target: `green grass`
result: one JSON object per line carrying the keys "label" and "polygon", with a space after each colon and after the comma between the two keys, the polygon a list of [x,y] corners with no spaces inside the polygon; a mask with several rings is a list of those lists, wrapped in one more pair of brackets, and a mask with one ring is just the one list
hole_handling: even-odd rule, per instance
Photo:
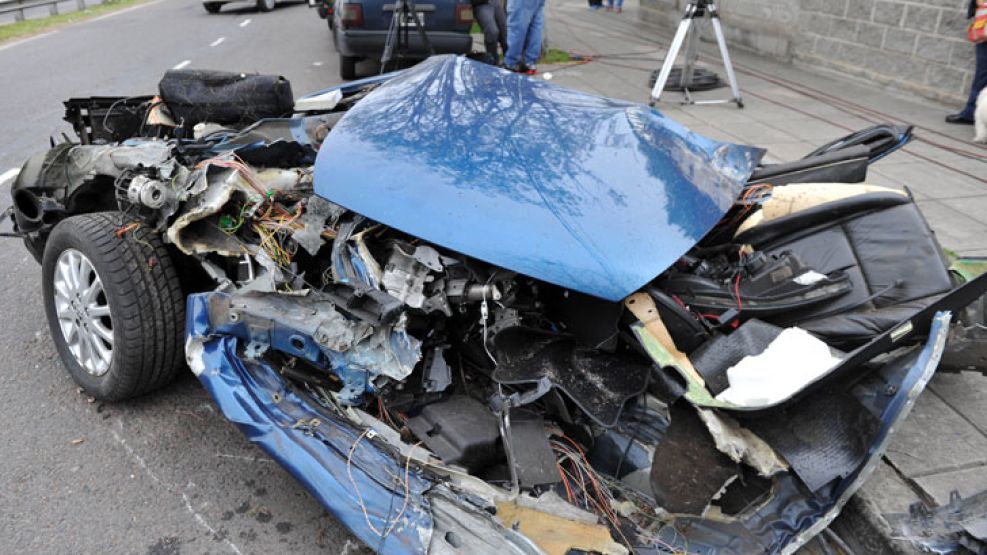
{"label": "green grass", "polygon": [[0,42],[28,36],[88,19],[144,2],[146,0],[105,0],[102,4],[92,6],[80,11],[27,20],[8,24],[0,25]]}
{"label": "green grass", "polygon": [[482,30],[479,25],[477,21],[474,20],[470,31],[471,34],[482,34]]}
{"label": "green grass", "polygon": [[557,64],[571,62],[571,55],[566,51],[555,48],[549,48],[542,52],[542,55],[539,61],[540,64]]}

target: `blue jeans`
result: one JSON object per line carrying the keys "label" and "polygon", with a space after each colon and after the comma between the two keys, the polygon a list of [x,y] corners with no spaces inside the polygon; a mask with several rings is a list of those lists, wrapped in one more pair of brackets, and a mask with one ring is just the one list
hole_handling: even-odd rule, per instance
{"label": "blue jeans", "polygon": [[513,68],[518,66],[522,60],[522,53],[524,63],[529,66],[535,65],[540,57],[543,27],[544,23],[544,0],[508,0],[507,7],[507,41],[508,45],[504,60],[505,65]]}
{"label": "blue jeans", "polygon": [[613,1],[615,0],[607,0],[607,6],[611,8],[616,4],[617,9],[618,8],[622,8],[623,0],[616,0],[616,2]]}
{"label": "blue jeans", "polygon": [[975,44],[976,52],[976,60],[975,73],[968,103],[960,113],[961,117],[972,120],[973,119],[976,106],[976,101],[979,94],[987,85],[987,42]]}

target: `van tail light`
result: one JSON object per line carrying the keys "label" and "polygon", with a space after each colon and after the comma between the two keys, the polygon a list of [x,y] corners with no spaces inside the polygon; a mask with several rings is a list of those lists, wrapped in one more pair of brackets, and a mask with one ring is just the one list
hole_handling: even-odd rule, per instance
{"label": "van tail light", "polygon": [[342,5],[342,16],[341,21],[344,28],[362,27],[364,24],[362,5],[357,3],[346,3]]}
{"label": "van tail light", "polygon": [[473,15],[472,4],[456,4],[455,12],[456,22],[459,24],[466,24],[471,25],[474,19]]}

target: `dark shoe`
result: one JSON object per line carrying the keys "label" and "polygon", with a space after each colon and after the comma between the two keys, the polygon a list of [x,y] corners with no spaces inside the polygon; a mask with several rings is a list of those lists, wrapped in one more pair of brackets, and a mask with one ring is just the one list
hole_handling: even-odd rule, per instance
{"label": "dark shoe", "polygon": [[511,72],[518,73],[524,73],[524,71],[521,67],[517,66],[511,66],[503,63],[502,67],[507,70]]}
{"label": "dark shoe", "polygon": [[962,114],[956,113],[958,114],[950,114],[946,116],[945,121],[948,123],[953,124],[972,125],[975,121],[971,118],[964,117]]}

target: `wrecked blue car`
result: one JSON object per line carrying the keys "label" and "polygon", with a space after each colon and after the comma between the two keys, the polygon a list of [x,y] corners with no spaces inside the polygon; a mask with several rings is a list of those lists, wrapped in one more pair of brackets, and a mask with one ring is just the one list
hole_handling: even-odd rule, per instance
{"label": "wrecked blue car", "polygon": [[79,135],[27,161],[12,188],[14,230],[41,264],[46,312],[57,351],[72,377],[94,398],[120,400],[151,392],[190,367],[227,419],[285,468],[368,546],[382,553],[792,553],[828,526],[881,458],[889,440],[937,368],[959,368],[981,355],[982,296],[987,288],[976,261],[949,261],[908,192],[865,184],[868,163],[908,142],[910,129],[889,125],[863,130],[788,164],[762,164],[763,149],[705,139],[646,106],[584,94],[453,56],[438,56],[403,72],[346,85],[293,101],[287,81],[270,76],[173,71],[164,76],[158,96],[77,98],[66,102],[66,117]]}

